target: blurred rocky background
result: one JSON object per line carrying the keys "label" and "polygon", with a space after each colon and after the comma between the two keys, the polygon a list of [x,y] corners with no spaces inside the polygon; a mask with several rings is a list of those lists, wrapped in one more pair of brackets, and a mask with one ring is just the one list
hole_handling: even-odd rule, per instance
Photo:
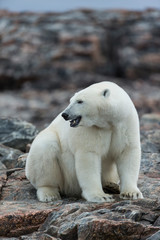
{"label": "blurred rocky background", "polygon": [[[44,12],[21,11],[17,12],[0,9],[0,15],[0,201],[0,236],[15,239],[87,239],[135,240],[142,239],[155,240],[160,239],[160,6],[153,9],[108,10],[83,8],[70,11]],[[112,81],[117,83],[126,90],[131,97],[137,109],[140,118],[142,151],[142,161],[139,181],[139,185],[146,199],[132,201],[119,199],[117,190],[110,186],[105,190],[114,193],[115,202],[111,204],[89,204],[81,200],[64,198],[60,201],[50,204],[39,203],[36,199],[35,191],[25,177],[24,170],[26,155],[30,145],[38,132],[46,126],[66,107],[71,96],[77,91],[93,83],[102,81]],[[2,0],[0,6],[4,4]]]}
{"label": "blurred rocky background", "polygon": [[1,115],[6,117],[10,116],[19,117],[24,120],[34,123],[38,128],[42,128],[52,120],[68,103],[68,101],[74,92],[93,83],[101,81],[113,81],[121,85],[131,96],[139,112],[140,116],[145,113],[159,112],[160,106],[160,95],[159,91],[160,81],[160,10],[151,10],[137,11],[111,10],[113,11],[78,10],[61,13],[16,13],[4,11],[0,11],[0,109]]}

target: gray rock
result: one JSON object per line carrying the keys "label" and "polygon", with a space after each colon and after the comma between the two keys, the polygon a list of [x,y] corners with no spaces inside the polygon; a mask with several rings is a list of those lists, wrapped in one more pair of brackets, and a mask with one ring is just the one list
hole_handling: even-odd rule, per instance
{"label": "gray rock", "polygon": [[17,164],[17,160],[20,155],[22,155],[22,152],[19,150],[8,147],[1,144],[0,145],[0,162],[2,162],[8,169],[11,168],[15,168]]}
{"label": "gray rock", "polygon": [[20,155],[17,160],[16,165],[16,167],[21,168],[25,168],[27,156],[28,156],[28,153],[27,153]]}
{"label": "gray rock", "polygon": [[145,240],[160,240],[160,231],[157,232],[150,237]]}
{"label": "gray rock", "polygon": [[156,129],[160,128],[160,113],[151,113],[149,114],[144,114],[141,119],[141,129],[145,130],[149,130]]}
{"label": "gray rock", "polygon": [[160,153],[160,143],[159,138],[160,140],[160,129],[154,129],[156,130],[141,131],[141,138],[142,152],[145,153]]}
{"label": "gray rock", "polygon": [[157,114],[151,113],[153,114],[144,114],[141,119],[140,123],[141,127],[141,139],[142,153],[160,153],[160,114],[156,113]]}
{"label": "gray rock", "polygon": [[139,182],[139,186],[143,193],[144,197],[147,197],[160,200],[160,180],[159,182],[160,174],[160,140],[159,142],[160,136],[159,114],[147,114],[142,117],[141,124],[141,136],[142,156],[140,173]]}
{"label": "gray rock", "polygon": [[21,150],[21,151],[25,151],[26,147],[27,144],[32,142],[36,135],[37,135],[37,131],[36,127],[29,123],[18,119],[10,118],[0,118],[0,143],[6,146]]}

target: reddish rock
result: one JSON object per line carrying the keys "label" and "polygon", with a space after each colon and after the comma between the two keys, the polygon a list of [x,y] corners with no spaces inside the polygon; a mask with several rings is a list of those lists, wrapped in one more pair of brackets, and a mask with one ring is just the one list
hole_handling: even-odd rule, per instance
{"label": "reddish rock", "polygon": [[43,204],[34,202],[30,203],[19,201],[21,202],[16,202],[8,201],[10,202],[5,201],[1,201],[0,204],[0,210],[1,208],[0,215],[0,236],[11,237],[17,237],[23,234],[27,234],[36,231],[44,221],[48,215],[52,210],[52,209],[51,205]]}
{"label": "reddish rock", "polygon": [[2,200],[13,201],[25,201],[32,200],[36,199],[36,194],[35,190],[29,183],[25,176],[25,174],[24,170],[17,171],[16,172],[14,168],[14,172],[9,176],[8,177],[6,184],[5,182],[5,187],[2,192],[1,197]]}
{"label": "reddish rock", "polygon": [[[148,209],[147,208],[148,203],[144,200],[141,200],[142,204],[146,205],[145,208],[138,207],[138,201],[133,201],[133,204],[129,201],[122,201],[118,203],[114,204],[97,204],[75,203],[67,205],[62,206],[59,211],[51,213],[39,230],[39,232],[47,233],[49,235],[62,239],[113,239],[113,240],[120,239],[125,239],[130,240],[137,239],[143,239],[146,237],[151,235],[159,230],[159,227],[153,227],[148,223],[152,221],[147,218],[148,226],[141,224],[141,221],[143,221],[143,216]],[[141,213],[138,218],[134,218],[135,214],[137,214],[141,209]],[[153,213],[154,217],[154,221],[156,218],[156,213]],[[156,206],[156,202],[154,206]],[[151,208],[151,206],[148,207]]]}
{"label": "reddish rock", "polygon": [[[118,222],[110,220],[102,219],[104,220],[95,220],[87,222],[81,226],[81,224],[78,228],[78,240],[95,240],[97,239],[106,240],[104,239],[117,240],[117,239],[121,240],[125,239],[126,240],[132,240],[145,238],[149,236],[158,230],[157,228],[147,226],[147,227],[140,224],[127,221],[120,221]],[[61,238],[64,239],[66,238]]]}

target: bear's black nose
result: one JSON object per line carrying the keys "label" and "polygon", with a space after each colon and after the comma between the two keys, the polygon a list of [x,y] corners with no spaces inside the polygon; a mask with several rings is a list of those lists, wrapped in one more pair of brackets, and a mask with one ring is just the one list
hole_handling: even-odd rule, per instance
{"label": "bear's black nose", "polygon": [[64,112],[63,114],[62,112],[62,116],[65,120],[69,120],[69,115],[68,114]]}

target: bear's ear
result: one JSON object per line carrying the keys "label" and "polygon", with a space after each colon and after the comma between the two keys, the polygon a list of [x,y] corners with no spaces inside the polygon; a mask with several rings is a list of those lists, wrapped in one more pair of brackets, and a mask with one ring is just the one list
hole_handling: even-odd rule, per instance
{"label": "bear's ear", "polygon": [[104,97],[108,97],[110,94],[110,90],[109,89],[105,89],[104,91],[103,89],[103,95]]}

